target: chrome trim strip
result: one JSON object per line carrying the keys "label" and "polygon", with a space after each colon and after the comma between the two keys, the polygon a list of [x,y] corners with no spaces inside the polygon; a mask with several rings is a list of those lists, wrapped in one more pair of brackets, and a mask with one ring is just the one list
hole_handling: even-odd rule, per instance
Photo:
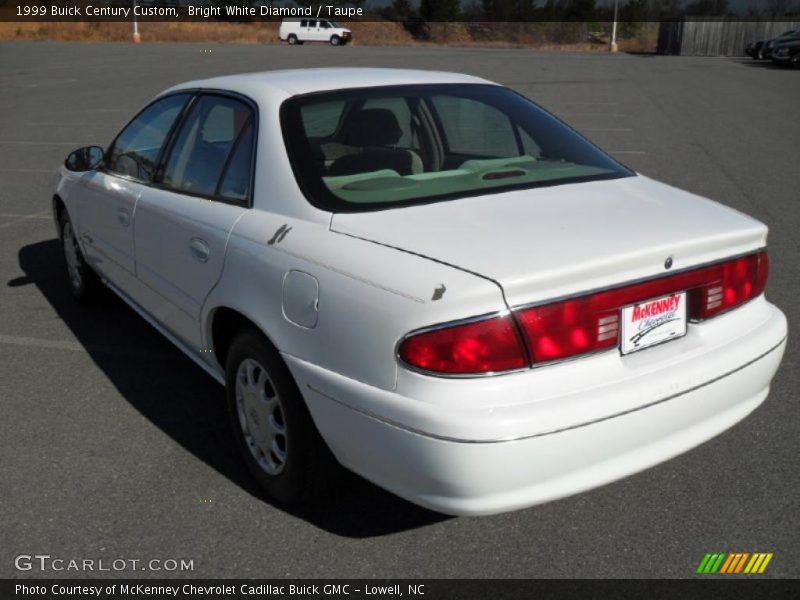
{"label": "chrome trim strip", "polygon": [[309,389],[337,403],[344,407],[387,425],[425,437],[442,441],[467,444],[493,444],[520,441],[546,436],[584,427],[643,410],[693,392],[712,384],[752,365],[773,352],[786,342],[788,336],[784,336],[779,342],[767,351],[738,367],[714,378],[682,391],[641,406],[586,422],[540,433],[516,437],[493,440],[472,440],[436,434],[405,425],[391,419],[379,416],[372,412],[354,407],[322,391],[310,384],[306,384]]}

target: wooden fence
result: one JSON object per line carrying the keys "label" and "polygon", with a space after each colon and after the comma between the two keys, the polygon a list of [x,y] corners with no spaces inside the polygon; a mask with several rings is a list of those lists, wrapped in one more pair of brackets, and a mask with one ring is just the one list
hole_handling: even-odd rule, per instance
{"label": "wooden fence", "polygon": [[693,56],[745,56],[744,48],[753,41],[770,39],[776,37],[786,31],[800,28],[800,21],[746,21],[724,20],[707,21],[687,20],[660,22],[657,53]]}

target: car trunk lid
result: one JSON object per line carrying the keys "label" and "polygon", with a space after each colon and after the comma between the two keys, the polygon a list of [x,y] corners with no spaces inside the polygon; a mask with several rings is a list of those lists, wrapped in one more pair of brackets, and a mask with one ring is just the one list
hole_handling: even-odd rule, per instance
{"label": "car trunk lid", "polygon": [[502,288],[509,307],[538,302],[676,271],[748,252],[766,245],[767,227],[736,210],[640,176],[627,178],[516,191],[372,212],[335,214],[331,224],[331,230],[420,255],[496,281]]}

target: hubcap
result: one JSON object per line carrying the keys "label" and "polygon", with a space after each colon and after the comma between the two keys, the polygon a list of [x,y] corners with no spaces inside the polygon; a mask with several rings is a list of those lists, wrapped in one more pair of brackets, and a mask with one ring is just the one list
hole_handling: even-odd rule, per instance
{"label": "hubcap", "polygon": [[262,469],[270,475],[277,475],[283,470],[287,457],[287,434],[282,403],[265,369],[255,359],[247,358],[241,362],[237,371],[235,388],[238,418],[245,442],[254,458]]}
{"label": "hubcap", "polygon": [[82,269],[79,257],[79,251],[75,237],[70,223],[66,223],[63,232],[63,241],[68,273],[71,285],[76,289],[80,289],[82,282]]}

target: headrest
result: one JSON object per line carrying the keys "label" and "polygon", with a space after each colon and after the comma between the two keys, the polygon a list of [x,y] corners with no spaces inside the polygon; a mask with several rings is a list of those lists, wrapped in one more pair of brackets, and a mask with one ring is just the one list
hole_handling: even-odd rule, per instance
{"label": "headrest", "polygon": [[343,141],[348,145],[364,147],[375,146],[388,146],[396,144],[402,136],[402,131],[395,115],[391,110],[374,108],[360,110],[348,119],[346,130]]}

